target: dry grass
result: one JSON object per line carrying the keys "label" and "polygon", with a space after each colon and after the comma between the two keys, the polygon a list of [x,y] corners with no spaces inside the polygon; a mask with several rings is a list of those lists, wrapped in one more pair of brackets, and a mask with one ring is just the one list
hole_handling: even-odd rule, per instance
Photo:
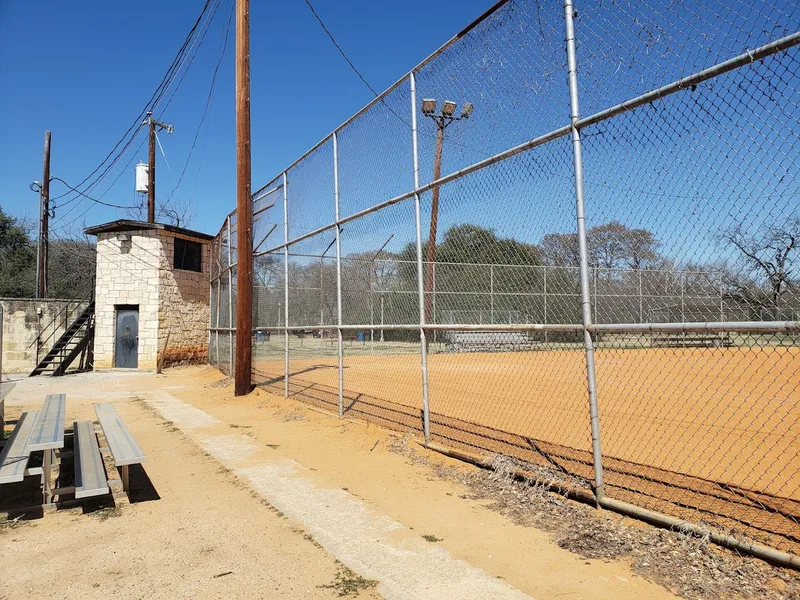
{"label": "dry grass", "polygon": [[358,575],[337,561],[339,569],[336,574],[335,579],[333,583],[319,586],[321,588],[335,590],[339,597],[358,596],[360,591],[373,588],[378,585],[378,581],[366,579]]}
{"label": "dry grass", "polygon": [[[463,499],[489,501],[490,508],[501,513],[517,524],[535,527],[550,533],[560,547],[588,559],[603,560],[622,559],[628,561],[637,574],[668,589],[680,597],[692,599],[754,598],[768,600],[787,600],[800,598],[800,574],[773,566],[757,559],[739,555],[711,545],[708,534],[698,536],[685,532],[659,529],[628,518],[574,502],[552,492],[537,479],[516,480],[513,472],[518,469],[534,472],[543,479],[558,480],[558,474],[502,456],[496,456],[486,461],[487,470],[448,467],[411,447],[407,436],[395,439],[388,447],[390,451],[401,454],[413,463],[426,466],[437,476],[466,485],[470,492]],[[576,482],[564,481],[573,486]]]}

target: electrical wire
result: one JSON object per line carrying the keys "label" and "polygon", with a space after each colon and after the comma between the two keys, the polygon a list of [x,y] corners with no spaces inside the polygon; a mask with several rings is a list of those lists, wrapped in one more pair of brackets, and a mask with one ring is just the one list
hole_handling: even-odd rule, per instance
{"label": "electrical wire", "polygon": [[307,5],[318,22],[331,41],[354,72],[373,94],[375,97],[379,96],[378,92],[370,85],[346,54],[330,32],[321,18],[318,14],[309,0],[304,0]]}
{"label": "electrical wire", "polygon": [[227,49],[230,31],[234,13],[232,4],[228,18],[227,25],[224,29],[223,36],[220,43],[220,49],[215,67],[212,76],[204,110],[184,165],[178,180],[169,195],[170,200],[180,185],[181,185],[197,143],[203,125],[208,115],[213,102],[213,96],[215,89],[216,81],[219,70]]}
{"label": "electrical wire", "polygon": [[[84,192],[89,191],[102,179],[131,145],[136,134],[135,130],[141,125],[141,121],[148,111],[148,107],[157,105],[173,80],[186,51],[211,3],[211,0],[206,0],[201,12],[161,81],[152,95],[131,125],[112,149],[95,169],[77,185],[75,189],[82,188]],[[94,182],[85,187],[83,187],[111,158],[124,143],[122,151],[114,158],[109,166],[95,178]],[[54,198],[56,200],[72,193],[71,191]],[[128,140],[131,132],[135,133]]]}
{"label": "electrical wire", "polygon": [[[64,232],[76,222],[84,217],[94,205],[90,204],[87,208],[76,217],[66,223],[60,223],[51,229],[51,234]],[[146,137],[140,144],[133,155],[129,160],[125,167],[103,193],[101,197],[111,189],[126,171],[135,158],[137,153],[139,152],[147,139]],[[70,214],[76,208],[81,204],[78,203],[69,208],[66,213],[62,215],[62,219]],[[76,200],[82,199],[77,194],[75,197],[57,206],[62,207]],[[135,206],[128,210],[138,210],[142,206]]]}
{"label": "electrical wire", "polygon": [[[195,39],[195,43],[189,48],[189,52],[192,52],[191,57],[178,82],[163,108],[160,112],[164,115],[181,86],[193,63],[206,36],[210,30],[213,21],[219,8],[221,0],[215,0],[215,4],[209,14],[205,23],[201,27],[202,33]],[[178,69],[180,69],[187,60],[188,52]],[[154,112],[158,107],[157,105],[152,108]]]}
{"label": "electrical wire", "polygon": [[[60,182],[72,191],[91,201],[104,206],[123,209],[134,208],[134,207],[127,205],[121,205],[105,202],[90,196],[70,185],[67,181],[59,177],[51,176],[51,180],[59,181]],[[56,205],[51,208],[55,209],[64,206],[64,204]]]}

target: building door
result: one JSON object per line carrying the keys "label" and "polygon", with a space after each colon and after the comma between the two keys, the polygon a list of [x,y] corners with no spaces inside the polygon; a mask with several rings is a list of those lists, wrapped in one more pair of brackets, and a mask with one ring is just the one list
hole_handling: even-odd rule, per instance
{"label": "building door", "polygon": [[117,368],[138,368],[138,335],[139,313],[138,306],[118,306],[116,309],[116,327],[114,365]]}

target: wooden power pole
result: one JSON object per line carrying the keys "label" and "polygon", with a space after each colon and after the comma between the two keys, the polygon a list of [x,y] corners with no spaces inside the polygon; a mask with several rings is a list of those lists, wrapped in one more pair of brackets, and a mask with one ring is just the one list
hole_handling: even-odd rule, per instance
{"label": "wooden power pole", "polygon": [[155,123],[151,113],[148,113],[149,139],[148,177],[148,223],[155,223],[155,173],[156,169],[155,152]]}
{"label": "wooden power pole", "polygon": [[236,215],[237,243],[236,247],[237,281],[237,307],[235,373],[235,396],[247,395],[251,390],[252,284],[252,266],[253,262],[252,249],[251,157],[250,90],[250,47],[249,0],[236,0],[236,132],[237,154],[237,211]]}
{"label": "wooden power pole", "polygon": [[43,166],[43,177],[41,185],[40,228],[38,277],[37,286],[39,292],[38,298],[48,298],[48,278],[49,252],[49,200],[51,137],[51,132],[46,130],[45,135]]}
{"label": "wooden power pole", "polygon": [[148,222],[155,223],[155,187],[156,179],[155,175],[156,169],[156,137],[157,129],[161,129],[166,130],[170,135],[174,130],[174,126],[159,122],[154,119],[151,112],[147,112],[147,117],[143,124],[148,125],[149,129],[148,188]]}

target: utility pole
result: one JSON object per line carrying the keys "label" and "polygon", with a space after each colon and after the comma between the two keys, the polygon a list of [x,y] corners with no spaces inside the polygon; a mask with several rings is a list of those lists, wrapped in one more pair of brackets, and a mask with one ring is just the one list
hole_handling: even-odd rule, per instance
{"label": "utility pole", "polygon": [[37,276],[37,298],[48,298],[48,292],[47,288],[48,280],[49,250],[49,199],[51,132],[46,130],[45,135],[43,166],[43,177],[40,189],[40,229]]}
{"label": "utility pole", "polygon": [[149,129],[149,153],[148,176],[148,222],[155,223],[155,195],[156,147],[156,134],[158,129],[166,130],[169,135],[174,131],[174,126],[155,121],[152,115],[149,111],[143,125],[148,125]]}
{"label": "utility pole", "polygon": [[236,62],[235,66],[236,80],[236,132],[237,154],[237,231],[237,313],[236,336],[235,396],[247,395],[251,390],[251,360],[253,269],[252,236],[251,166],[250,81],[250,47],[249,0],[236,0]]}
{"label": "utility pole", "polygon": [[[463,119],[468,119],[474,110],[473,103],[464,102],[460,116],[455,116],[456,103],[448,100],[443,103],[440,113],[436,114],[436,99],[424,99],[422,105],[422,112],[424,116],[432,119],[437,127],[437,131],[433,170],[433,182],[441,178],[441,163],[445,128],[454,122]],[[439,200],[440,189],[437,184],[432,190],[430,229],[426,255],[425,283],[424,288],[426,293],[424,298],[425,322],[431,325],[433,295],[434,269],[434,264],[436,260],[436,243],[438,224]]]}

